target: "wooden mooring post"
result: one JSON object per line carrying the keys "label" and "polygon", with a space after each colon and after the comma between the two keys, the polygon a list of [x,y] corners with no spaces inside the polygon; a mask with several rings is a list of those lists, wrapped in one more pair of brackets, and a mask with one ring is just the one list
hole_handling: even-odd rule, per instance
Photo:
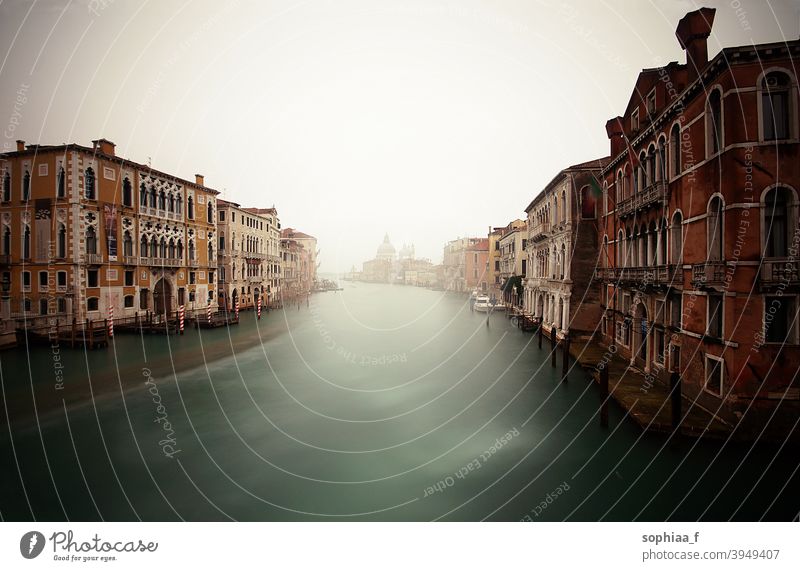
{"label": "wooden mooring post", "polygon": [[562,341],[562,347],[563,351],[562,356],[562,382],[566,382],[568,377],[569,361],[570,339],[568,334],[565,335]]}
{"label": "wooden mooring post", "polygon": [[71,336],[71,348],[75,349],[76,335],[76,330],[77,326],[76,322],[76,318],[73,317],[72,323]]}
{"label": "wooden mooring post", "polygon": [[540,322],[538,328],[538,348],[540,349],[542,348],[542,344],[543,330],[542,332],[543,326],[543,320],[540,320]]}
{"label": "wooden mooring post", "polygon": [[680,373],[676,371],[673,371],[670,376],[671,406],[671,423],[673,431],[680,432],[681,418],[682,414],[681,407],[681,380]]}
{"label": "wooden mooring post", "polygon": [[557,366],[556,361],[556,328],[557,327],[553,326],[550,331],[551,349],[551,366],[555,368]]}
{"label": "wooden mooring post", "polygon": [[602,427],[608,427],[608,417],[609,395],[609,368],[607,364],[600,370],[600,396],[601,400],[600,421]]}

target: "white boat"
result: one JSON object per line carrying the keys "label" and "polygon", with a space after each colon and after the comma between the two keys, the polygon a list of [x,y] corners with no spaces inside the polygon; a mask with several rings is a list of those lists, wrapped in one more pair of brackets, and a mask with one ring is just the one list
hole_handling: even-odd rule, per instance
{"label": "white boat", "polygon": [[473,310],[481,312],[488,312],[491,308],[489,296],[483,294],[479,294],[475,299]]}

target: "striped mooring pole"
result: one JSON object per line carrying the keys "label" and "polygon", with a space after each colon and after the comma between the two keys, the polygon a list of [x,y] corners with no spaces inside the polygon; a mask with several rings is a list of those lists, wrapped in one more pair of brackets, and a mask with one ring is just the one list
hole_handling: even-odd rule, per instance
{"label": "striped mooring pole", "polygon": [[114,334],[114,330],[113,305],[109,305],[108,312],[108,336],[113,339]]}
{"label": "striped mooring pole", "polygon": [[259,319],[260,321],[262,309],[262,300],[260,296],[259,297],[257,303],[257,319]]}
{"label": "striped mooring pole", "polygon": [[235,303],[235,317],[238,322],[239,316],[239,303],[238,298]]}
{"label": "striped mooring pole", "polygon": [[179,308],[179,328],[180,334],[183,334],[184,330],[185,311],[185,307],[186,306],[182,305]]}
{"label": "striped mooring pole", "polygon": [[208,323],[212,323],[212,311],[210,301],[207,308],[207,317]]}

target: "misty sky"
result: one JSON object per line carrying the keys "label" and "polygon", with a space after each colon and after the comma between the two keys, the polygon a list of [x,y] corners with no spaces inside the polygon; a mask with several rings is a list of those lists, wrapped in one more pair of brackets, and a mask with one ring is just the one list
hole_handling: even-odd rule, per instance
{"label": "misty sky", "polygon": [[[277,206],[282,223],[318,236],[323,271],[343,271],[373,256],[386,231],[398,248],[404,242],[415,242],[418,255],[440,262],[443,242],[459,236],[485,234],[489,225],[500,226],[521,215],[532,198],[562,167],[608,154],[605,121],[623,112],[639,69],[686,59],[673,34],[680,17],[701,5],[685,0],[589,2],[548,0],[506,1],[375,0],[134,2],[119,0],[40,1],[4,0],[0,2],[0,120],[4,128],[2,150],[12,150],[16,139],[47,144],[74,142],[87,145],[100,136],[115,141],[119,155],[186,178],[202,172],[208,185],[223,192],[222,197],[249,206]],[[718,8],[708,55],[724,47],[799,38],[800,3],[793,1],[736,0],[701,4]],[[16,95],[22,88],[28,101],[18,109],[19,126],[12,125]]]}

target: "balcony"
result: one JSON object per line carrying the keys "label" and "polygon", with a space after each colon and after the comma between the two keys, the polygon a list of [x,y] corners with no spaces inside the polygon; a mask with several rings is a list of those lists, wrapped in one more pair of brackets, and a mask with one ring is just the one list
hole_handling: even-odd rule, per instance
{"label": "balcony", "polygon": [[123,255],[122,257],[123,265],[130,266],[137,266],[139,262],[138,257],[134,256],[127,255]]}
{"label": "balcony", "polygon": [[692,284],[697,287],[708,286],[720,286],[725,283],[726,271],[726,265],[724,261],[708,261],[701,263],[692,265]]}
{"label": "balcony", "polygon": [[656,265],[658,266],[638,267],[610,268],[596,268],[594,279],[623,284],[628,284],[640,286],[671,286],[682,285],[682,277],[680,273],[680,267],[676,265]]}
{"label": "balcony", "polygon": [[0,265],[7,266],[11,264],[11,256],[7,254],[1,254],[0,257]]}
{"label": "balcony", "polygon": [[800,274],[797,263],[793,260],[786,258],[772,259],[762,260],[759,276],[760,286],[768,288],[775,287],[782,284],[784,287],[789,286],[796,286],[800,285]]}
{"label": "balcony", "polygon": [[668,199],[667,185],[665,181],[658,181],[648,186],[642,191],[637,193],[633,196],[619,202],[616,208],[617,214],[621,219],[632,215],[641,210],[654,206],[659,207],[667,205]]}
{"label": "balcony", "polygon": [[188,262],[188,265],[191,267],[195,268],[199,267],[199,259],[195,258],[190,258]]}
{"label": "balcony", "polygon": [[85,263],[91,265],[99,265],[103,263],[103,255],[101,254],[85,253]]}
{"label": "balcony", "polygon": [[531,229],[529,236],[531,241],[535,242],[539,242],[549,237],[550,235],[550,224],[542,224]]}

